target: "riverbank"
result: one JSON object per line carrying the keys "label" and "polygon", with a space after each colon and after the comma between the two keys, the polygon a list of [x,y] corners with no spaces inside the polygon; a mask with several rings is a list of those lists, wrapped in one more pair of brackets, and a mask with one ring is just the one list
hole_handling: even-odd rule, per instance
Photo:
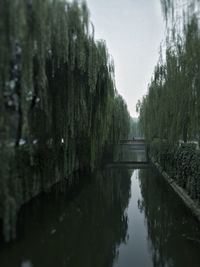
{"label": "riverbank", "polygon": [[[23,182],[29,178],[29,184],[21,183],[21,191],[19,191],[19,185],[16,190],[18,189],[17,195],[14,191],[15,194],[6,196],[9,200],[8,202],[6,198],[2,204],[1,202],[0,217],[0,243],[13,241],[19,237],[17,226],[19,219],[19,214],[24,207],[28,205],[32,202],[36,201],[45,195],[47,195],[53,191],[55,191],[58,193],[66,193],[67,196],[74,193],[75,190],[79,188],[79,184],[82,184],[83,181],[80,181],[79,177],[83,174],[89,178],[89,171],[81,169],[75,169],[70,173],[64,176],[56,167],[52,180],[51,178],[47,184],[42,181],[42,173],[35,173],[27,172],[31,176],[23,176]],[[23,197],[19,198],[21,192],[23,193]],[[16,196],[16,200],[15,200],[13,196]],[[16,204],[13,202],[16,201]],[[6,214],[5,209],[7,212]]]}
{"label": "riverbank", "polygon": [[149,156],[150,160],[155,167],[164,178],[171,187],[178,195],[183,201],[186,206],[190,209],[192,213],[198,220],[200,223],[200,205],[189,196],[185,190],[178,185],[174,179],[167,174],[156,160],[151,156]]}

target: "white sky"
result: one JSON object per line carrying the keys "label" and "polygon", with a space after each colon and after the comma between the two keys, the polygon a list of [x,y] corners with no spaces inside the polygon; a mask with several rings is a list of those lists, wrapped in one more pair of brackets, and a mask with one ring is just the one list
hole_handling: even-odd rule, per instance
{"label": "white sky", "polygon": [[158,60],[160,43],[164,38],[165,25],[163,20],[161,11],[160,0],[87,0],[88,5],[91,15],[91,20],[95,28],[95,35],[96,39],[102,39],[106,40],[107,45],[109,52],[114,59],[115,65],[116,86],[118,91],[124,98],[127,103],[131,116],[136,117],[135,107],[137,102],[147,91],[147,86],[150,81],[154,68]]}

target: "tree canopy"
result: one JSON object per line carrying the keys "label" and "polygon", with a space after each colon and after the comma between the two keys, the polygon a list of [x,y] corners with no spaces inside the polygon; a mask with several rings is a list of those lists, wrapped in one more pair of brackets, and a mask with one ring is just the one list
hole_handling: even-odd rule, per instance
{"label": "tree canopy", "polygon": [[[148,140],[158,137],[163,140],[167,140],[169,144],[173,144],[180,140],[186,142],[189,140],[200,140],[200,79],[200,33],[198,12],[191,12],[191,5],[193,2],[193,8],[198,1],[186,1],[188,5],[184,6],[184,12],[187,12],[187,21],[183,15],[181,18],[182,26],[180,31],[179,24],[174,23],[168,26],[168,33],[165,44],[161,49],[160,57],[157,66],[155,67],[154,74],[148,88],[148,92],[139,106],[140,114],[140,122]],[[183,5],[182,1],[162,1],[163,7],[167,12],[166,14],[174,14],[174,11],[178,4]],[[174,17],[174,21],[178,21],[181,17]]]}
{"label": "tree canopy", "polygon": [[59,180],[69,176],[74,171],[85,168],[94,170],[102,156],[106,144],[116,142],[121,138],[125,138],[129,131],[129,115],[126,104],[115,88],[114,73],[114,64],[107,50],[105,42],[101,40],[96,41],[94,37],[94,28],[91,23],[88,9],[85,2],[58,0],[0,0],[0,144],[1,148],[0,189],[0,216],[4,221],[5,236],[8,240],[11,233],[15,237],[15,232],[10,230],[15,223],[16,212],[22,204],[42,190],[44,190]]}

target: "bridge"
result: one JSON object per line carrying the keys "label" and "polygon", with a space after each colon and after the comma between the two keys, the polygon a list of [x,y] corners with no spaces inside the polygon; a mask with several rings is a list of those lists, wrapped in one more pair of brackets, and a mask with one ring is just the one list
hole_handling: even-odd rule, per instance
{"label": "bridge", "polygon": [[148,167],[149,163],[148,154],[148,147],[146,143],[145,139],[136,139],[132,140],[126,139],[128,140],[120,140],[119,144],[115,148],[113,160],[111,164],[113,166],[128,167],[133,168],[143,168]]}

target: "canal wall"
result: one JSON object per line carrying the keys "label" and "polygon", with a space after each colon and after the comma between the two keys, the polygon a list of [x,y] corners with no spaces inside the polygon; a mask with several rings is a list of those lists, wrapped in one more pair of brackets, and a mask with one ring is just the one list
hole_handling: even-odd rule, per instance
{"label": "canal wall", "polygon": [[163,177],[166,181],[176,193],[183,201],[186,206],[190,209],[192,213],[199,221],[200,223],[200,206],[196,201],[191,198],[185,190],[178,185],[174,179],[167,174],[156,160],[150,154],[149,158],[152,163]]}
{"label": "canal wall", "polygon": [[[78,153],[73,157],[69,156],[69,151],[64,150],[63,147],[60,148],[59,153],[55,153],[52,147],[45,147],[43,150],[39,149],[34,151],[32,158],[30,155],[29,147],[23,146],[14,153],[10,150],[1,151],[0,156],[1,161],[0,176],[0,240],[4,240],[8,242],[16,239],[16,237],[18,214],[22,207],[24,205],[41,194],[50,192],[52,187],[58,185],[61,191],[69,192],[74,187],[79,184],[79,177],[89,177],[96,169],[100,168],[103,163],[104,156],[110,157],[113,149],[105,147],[103,151],[96,156],[95,166],[95,170],[92,169],[90,165],[90,157],[85,157],[83,152],[84,160]],[[111,152],[107,155],[106,152],[107,150]],[[86,178],[82,178],[83,181]]]}
{"label": "canal wall", "polygon": [[1,201],[0,206],[0,240],[4,240],[8,242],[16,238],[16,228],[17,224],[18,214],[22,207],[23,206],[28,203],[34,198],[36,198],[43,193],[47,193],[51,191],[51,188],[60,183],[60,189],[61,191],[65,190],[66,191],[70,188],[77,183],[77,177],[79,173],[85,170],[79,166],[81,165],[76,164],[73,169],[67,170],[69,171],[65,173],[56,163],[55,166],[51,160],[51,163],[46,159],[47,164],[42,166],[30,166],[27,161],[27,160],[19,166],[12,166],[13,169],[9,169],[9,165],[7,166],[8,172],[4,174],[8,183],[3,185],[0,191],[4,193],[0,196]]}

